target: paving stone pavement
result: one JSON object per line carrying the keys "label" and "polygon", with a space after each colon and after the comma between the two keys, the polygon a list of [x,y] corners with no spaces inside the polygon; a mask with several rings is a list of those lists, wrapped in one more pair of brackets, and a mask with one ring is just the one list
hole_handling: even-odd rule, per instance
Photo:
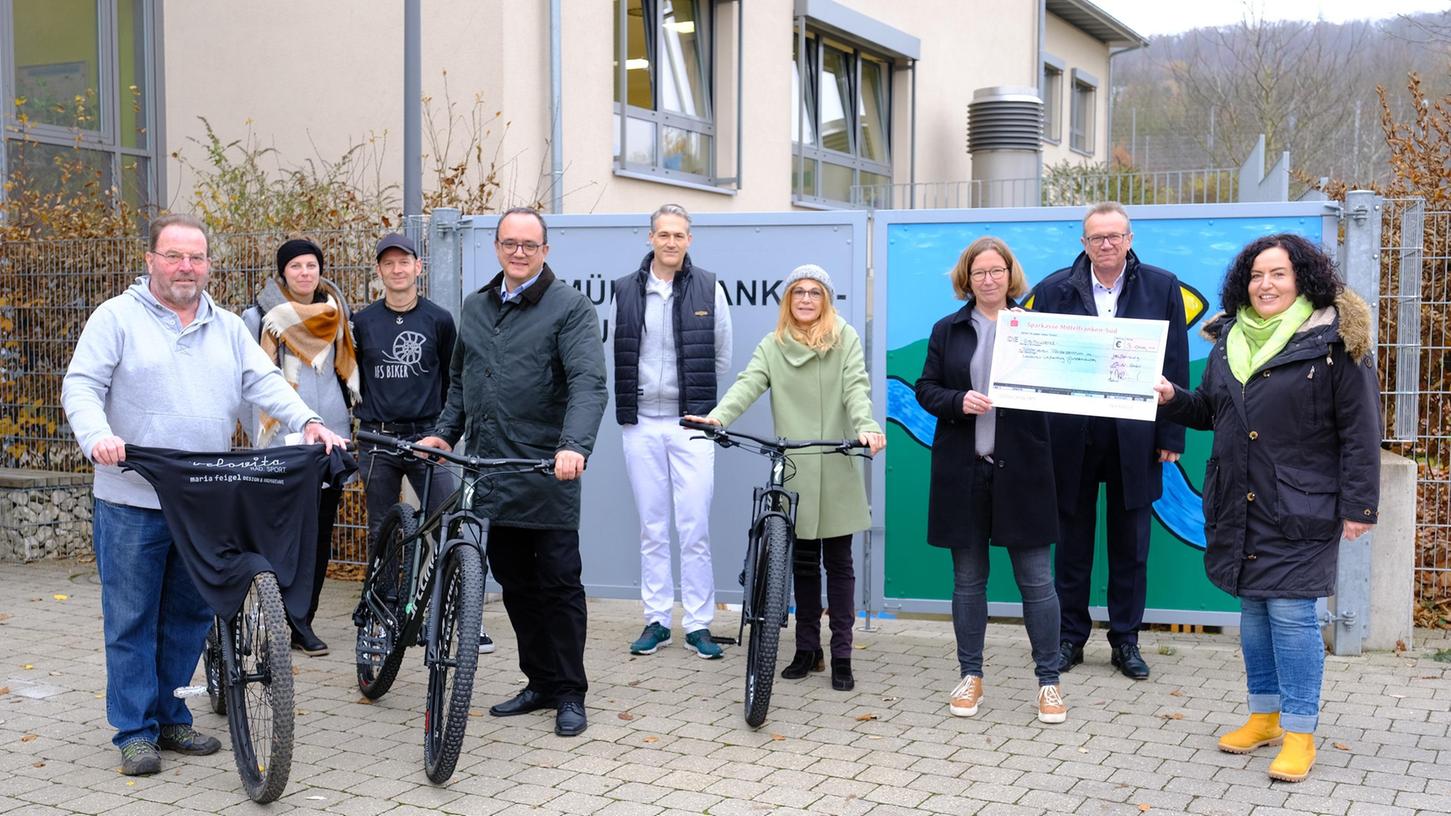
{"label": "paving stone pavement", "polygon": [[[491,598],[484,619],[499,651],[480,658],[472,717],[456,773],[446,786],[431,785],[422,772],[421,719],[426,678],[419,650],[410,650],[393,691],[369,705],[354,685],[349,615],[358,584],[328,582],[316,630],[335,650],[320,659],[294,652],[298,714],[291,780],[283,799],[264,807],[245,799],[229,751],[198,758],[164,754],[162,774],[136,779],[121,776],[103,705],[104,675],[98,581],[91,563],[0,563],[0,813],[150,816],[189,813],[416,814],[682,816],[973,814],[1329,814],[1451,814],[1451,664],[1430,660],[1432,651],[1451,648],[1448,633],[1423,632],[1409,653],[1328,659],[1317,768],[1304,784],[1272,783],[1265,774],[1272,750],[1240,757],[1215,750],[1216,734],[1244,718],[1242,669],[1234,635],[1198,636],[1145,632],[1141,644],[1155,675],[1137,683],[1112,671],[1102,636],[1089,644],[1086,663],[1063,677],[1069,722],[1047,727],[1036,722],[1028,646],[1021,625],[994,623],[988,632],[986,698],[976,718],[951,718],[944,702],[956,679],[952,626],[943,620],[887,620],[856,634],[856,691],[834,692],[826,674],[777,683],[769,721],[754,732],[741,719],[743,649],[730,649],[721,661],[703,661],[677,644],[649,657],[631,657],[626,648],[641,626],[637,602],[590,600],[588,729],[580,738],[555,737],[550,712],[505,719],[487,717],[486,707],[517,692],[523,683],[502,605]],[[194,700],[197,726],[227,742],[225,721]],[[721,612],[716,632],[734,634],[735,613]]]}

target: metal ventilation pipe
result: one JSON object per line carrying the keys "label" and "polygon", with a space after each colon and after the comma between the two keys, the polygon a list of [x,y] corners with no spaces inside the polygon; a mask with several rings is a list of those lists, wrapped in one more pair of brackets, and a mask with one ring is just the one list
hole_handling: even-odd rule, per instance
{"label": "metal ventilation pipe", "polygon": [[968,107],[967,150],[972,158],[972,207],[1040,207],[1040,184],[1043,116],[1041,100],[1033,87],[1000,86],[976,90]]}

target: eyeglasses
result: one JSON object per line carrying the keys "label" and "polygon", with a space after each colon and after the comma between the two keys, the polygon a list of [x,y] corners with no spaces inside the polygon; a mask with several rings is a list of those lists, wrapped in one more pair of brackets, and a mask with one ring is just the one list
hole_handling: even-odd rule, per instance
{"label": "eyeglasses", "polygon": [[825,292],[819,289],[793,288],[790,293],[794,298],[812,301],[823,300],[825,296]]}
{"label": "eyeglasses", "polygon": [[1117,246],[1123,242],[1131,233],[1108,233],[1097,235],[1086,236],[1082,239],[1086,244],[1090,244],[1096,246]]}
{"label": "eyeglasses", "polygon": [[515,254],[518,250],[522,250],[524,255],[531,256],[537,253],[544,244],[531,241],[518,241],[511,239],[504,239],[506,240],[496,241],[496,245],[505,251],[506,254],[511,255]]}
{"label": "eyeglasses", "polygon": [[1002,280],[1008,273],[1007,267],[992,267],[992,268],[973,270],[970,273],[970,279],[975,282],[981,282],[989,278],[996,280]]}
{"label": "eyeglasses", "polygon": [[191,265],[197,267],[206,266],[209,262],[209,257],[205,254],[196,253],[190,254],[171,251],[164,253],[150,253],[155,257],[160,258],[167,266],[177,266],[181,264],[183,260],[190,261]]}

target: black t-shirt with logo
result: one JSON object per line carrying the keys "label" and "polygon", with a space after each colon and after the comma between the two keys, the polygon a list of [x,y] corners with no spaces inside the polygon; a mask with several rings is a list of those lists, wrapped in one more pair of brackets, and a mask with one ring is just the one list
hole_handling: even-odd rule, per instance
{"label": "black t-shirt with logo", "polygon": [[362,400],[354,411],[361,422],[432,422],[442,410],[449,386],[449,368],[456,337],[455,325],[450,312],[420,296],[415,307],[406,312],[395,312],[380,299],[354,315],[353,328],[358,354]]}
{"label": "black t-shirt with logo", "polygon": [[340,484],[357,468],[353,458],[336,446],[329,455],[321,445],[292,445],[262,450],[207,453],[127,445],[122,467],[138,472],[155,488],[170,532],[197,590],[216,613],[228,619],[238,611],[253,577],[263,571],[275,572],[288,614],[299,621],[307,615],[314,574],[320,488],[325,484]]}

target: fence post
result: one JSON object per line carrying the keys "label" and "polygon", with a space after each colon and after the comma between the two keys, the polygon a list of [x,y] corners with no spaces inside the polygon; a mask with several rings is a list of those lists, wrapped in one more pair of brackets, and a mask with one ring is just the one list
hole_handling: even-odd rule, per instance
{"label": "fence post", "polygon": [[452,208],[435,208],[431,213],[428,226],[429,231],[427,272],[429,298],[449,311],[456,323],[459,319],[462,301],[462,269],[461,232],[459,228],[460,210]]}
{"label": "fence post", "polygon": [[[1383,200],[1371,191],[1356,190],[1347,192],[1342,218],[1344,226],[1344,244],[1339,262],[1348,286],[1366,301],[1372,312],[1370,324],[1372,350],[1377,345],[1382,235]],[[1332,651],[1337,655],[1358,655],[1362,653],[1370,610],[1372,528],[1370,532],[1353,541],[1340,540],[1335,592],[1328,620]]]}

